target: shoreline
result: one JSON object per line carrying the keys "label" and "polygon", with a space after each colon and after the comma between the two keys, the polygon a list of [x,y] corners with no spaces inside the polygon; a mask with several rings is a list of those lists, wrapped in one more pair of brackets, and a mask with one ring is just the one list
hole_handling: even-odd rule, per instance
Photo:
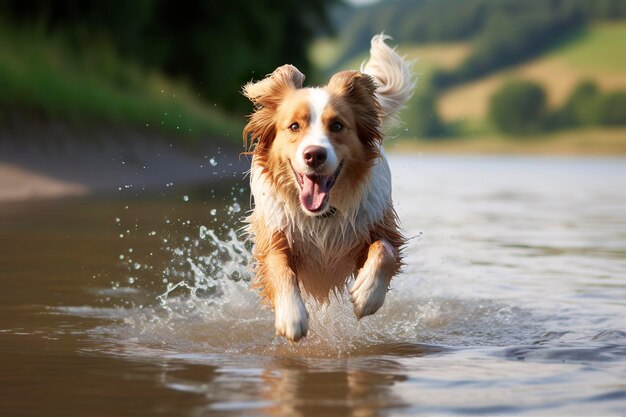
{"label": "shoreline", "polygon": [[[240,156],[240,150],[234,143],[224,139],[207,139],[203,145],[191,149],[159,135],[138,134],[133,132],[102,131],[89,143],[77,140],[77,133],[70,130],[51,132],[40,127],[38,134],[53,138],[43,143],[32,140],[33,130],[19,133],[25,139],[19,142],[14,131],[10,141],[6,131],[0,134],[0,203],[16,202],[134,191],[156,190],[161,187],[216,183],[228,177],[242,178],[249,165],[248,159]],[[496,136],[486,137],[431,140],[398,138],[389,140],[385,147],[389,154],[453,155],[611,157],[626,157],[626,128],[613,129],[587,129],[529,138],[510,139]]]}
{"label": "shoreline", "polygon": [[[156,190],[176,185],[187,185],[216,183],[228,177],[242,177],[249,165],[246,158],[240,158],[236,145],[224,139],[209,139],[192,149],[157,135],[110,131],[99,133],[97,138],[88,142],[76,140],[76,132],[72,132],[62,141],[49,140],[42,143],[35,141],[30,137],[20,141],[14,135],[7,141],[7,132],[0,133],[0,203],[16,202],[134,191]],[[40,131],[41,136],[51,137],[48,131]]]}
{"label": "shoreline", "polygon": [[512,138],[492,134],[472,137],[468,136],[453,138],[411,139],[401,137],[389,140],[384,148],[390,153],[456,154],[461,155],[487,155],[570,156],[626,157],[626,127],[618,128],[604,128],[582,129],[525,137]]}

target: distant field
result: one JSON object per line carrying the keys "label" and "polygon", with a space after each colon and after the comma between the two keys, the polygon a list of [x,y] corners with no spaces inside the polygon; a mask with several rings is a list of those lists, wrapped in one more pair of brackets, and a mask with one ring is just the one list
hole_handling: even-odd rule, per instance
{"label": "distant field", "polygon": [[417,65],[432,66],[447,69],[453,68],[461,63],[468,55],[471,51],[471,45],[468,43],[462,43],[449,43],[418,45],[409,46],[405,45],[401,45],[398,50],[402,55],[406,55],[408,59],[416,61]]}
{"label": "distant field", "polygon": [[623,73],[626,69],[626,23],[608,23],[597,25],[589,29],[582,32],[555,52],[555,54],[572,66],[583,69],[599,70],[603,72],[619,72]]}
{"label": "distant field", "polygon": [[[458,42],[460,43],[454,43],[402,45],[398,45],[398,51],[408,59],[415,62],[415,69],[418,74],[428,72],[436,67],[443,68],[452,68],[461,63],[471,50],[470,44]],[[326,38],[315,41],[309,51],[309,57],[316,68],[323,72],[335,66],[337,62],[341,57],[342,45],[337,41]],[[341,66],[338,70],[353,69],[358,69],[362,63],[368,58],[370,52],[364,52],[354,57]],[[388,45],[396,45],[393,40],[389,40]]]}
{"label": "distant field", "polygon": [[481,118],[486,116],[490,95],[509,78],[521,78],[534,80],[540,83],[546,88],[550,106],[558,106],[563,102],[577,83],[584,79],[594,80],[601,88],[607,90],[626,89],[626,23],[597,24],[573,37],[542,56],[529,62],[508,70],[502,71],[485,78],[453,88],[442,95],[439,101],[439,108],[442,119],[449,121],[470,118]]}
{"label": "distant field", "polygon": [[520,138],[515,138],[493,134],[467,136],[450,139],[429,140],[421,139],[393,139],[385,142],[386,151],[400,153],[467,154],[519,154],[550,155],[575,155],[626,156],[626,128],[595,128],[593,129],[580,129]]}

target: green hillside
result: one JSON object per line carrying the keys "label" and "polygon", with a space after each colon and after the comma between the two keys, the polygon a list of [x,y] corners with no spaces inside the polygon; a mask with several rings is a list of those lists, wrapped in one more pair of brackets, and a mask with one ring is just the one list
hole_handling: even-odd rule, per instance
{"label": "green hillside", "polygon": [[506,80],[514,78],[534,80],[544,86],[548,95],[548,102],[551,107],[557,107],[563,103],[576,85],[583,80],[592,80],[606,91],[626,89],[626,22],[618,23],[598,23],[582,30],[537,58],[531,59],[516,66],[470,82],[464,83],[446,91],[440,96],[439,105],[440,114],[445,120],[472,119],[482,118],[486,116],[489,98]]}
{"label": "green hillside", "polygon": [[172,82],[157,72],[149,72],[120,59],[107,45],[98,45],[91,54],[75,55],[61,40],[34,33],[10,29],[4,26],[0,30],[0,118],[9,118],[17,111],[20,117],[33,117],[54,120],[65,120],[74,125],[88,126],[94,122],[170,132],[192,141],[202,137],[219,137],[230,136],[239,139],[239,123],[228,117],[224,113],[205,104],[184,84]]}
{"label": "green hillside", "polygon": [[[565,102],[577,84],[584,80],[592,80],[604,91],[626,90],[626,30],[626,21],[613,22],[600,22],[582,27],[555,42],[541,54],[530,58],[508,68],[492,72],[486,76],[462,82],[450,88],[438,90],[433,80],[441,70],[449,71],[460,66],[473,52],[475,42],[422,43],[400,44],[397,49],[410,60],[415,60],[414,68],[419,80],[416,92],[404,111],[404,124],[399,131],[392,132],[394,136],[409,137],[461,137],[496,134],[487,116],[490,97],[509,79],[526,79],[535,81],[545,88],[549,107],[555,109]],[[342,49],[342,39],[335,40],[321,39],[311,48],[311,59],[325,76],[337,69],[358,68],[361,62],[367,58],[367,52],[362,52],[343,62],[337,51]],[[334,51],[334,55],[323,52]]]}
{"label": "green hillside", "polygon": [[560,47],[550,52],[548,56],[553,55],[573,67],[596,70],[606,73],[612,72],[621,73],[626,72],[626,21],[598,24],[580,31],[576,33]]}

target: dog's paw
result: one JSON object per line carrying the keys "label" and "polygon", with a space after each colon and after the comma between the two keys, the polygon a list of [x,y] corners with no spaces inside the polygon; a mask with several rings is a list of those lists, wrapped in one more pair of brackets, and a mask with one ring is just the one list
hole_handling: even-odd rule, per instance
{"label": "dog's paw", "polygon": [[275,320],[276,334],[285,337],[289,340],[297,343],[301,338],[306,336],[308,331],[308,314],[299,294],[293,292],[292,294],[282,297],[277,303],[275,307]]}
{"label": "dog's paw", "polygon": [[363,268],[358,275],[353,286],[350,290],[351,300],[354,306],[354,312],[358,320],[364,317],[373,314],[380,309],[384,302],[388,288],[387,279],[380,274],[370,268]]}

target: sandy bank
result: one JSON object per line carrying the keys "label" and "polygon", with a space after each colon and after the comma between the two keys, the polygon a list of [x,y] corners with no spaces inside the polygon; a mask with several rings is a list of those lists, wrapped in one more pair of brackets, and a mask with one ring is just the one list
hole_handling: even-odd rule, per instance
{"label": "sandy bank", "polygon": [[[37,133],[31,131],[18,133],[26,140],[18,140],[15,132],[0,132],[0,202],[16,201],[92,194],[150,190],[181,185],[212,183],[228,177],[241,178],[248,164],[245,157],[239,158],[239,149],[229,142],[209,141],[194,150],[187,149],[164,138],[154,139],[139,136],[135,133],[121,132],[98,133],[96,140],[75,140],[70,133],[60,141],[45,141],[43,146],[29,136]],[[50,134],[50,132],[40,130],[39,134]],[[52,132],[58,136],[60,132]]]}

